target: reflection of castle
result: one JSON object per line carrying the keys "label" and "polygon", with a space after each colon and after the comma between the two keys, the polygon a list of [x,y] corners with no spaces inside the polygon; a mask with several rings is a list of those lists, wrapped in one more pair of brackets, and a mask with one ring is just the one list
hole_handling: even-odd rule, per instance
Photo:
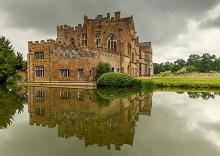
{"label": "reflection of castle", "polygon": [[77,137],[84,140],[86,146],[89,145],[96,144],[100,146],[106,145],[110,149],[110,144],[114,144],[116,149],[120,150],[121,145],[126,144],[132,145],[134,136],[135,128],[135,123],[138,119],[139,114],[151,115],[152,99],[152,93],[139,93],[128,98],[120,99],[116,99],[112,100],[109,104],[99,104],[104,101],[97,97],[97,92],[94,90],[70,89],[66,88],[51,88],[33,87],[29,87],[29,102],[30,124],[32,125],[43,126],[51,128],[58,126],[58,133],[59,137],[67,138],[73,136]]}

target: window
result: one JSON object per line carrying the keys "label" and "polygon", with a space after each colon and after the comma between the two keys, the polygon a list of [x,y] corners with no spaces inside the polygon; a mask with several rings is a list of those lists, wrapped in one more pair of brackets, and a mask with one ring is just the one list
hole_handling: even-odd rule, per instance
{"label": "window", "polygon": [[142,65],[143,64],[139,63],[139,75],[142,76]]}
{"label": "window", "polygon": [[44,66],[35,66],[35,73],[36,77],[44,77]]}
{"label": "window", "polygon": [[145,51],[144,55],[144,59],[147,60],[147,53]]}
{"label": "window", "polygon": [[101,32],[97,32],[96,35],[96,47],[100,47],[101,45]]}
{"label": "window", "polygon": [[78,78],[82,78],[83,74],[83,69],[77,69],[77,74]]}
{"label": "window", "polygon": [[108,37],[107,46],[109,51],[115,53],[117,50],[117,41],[115,36],[114,35],[110,35],[109,39]]}
{"label": "window", "polygon": [[42,90],[37,90],[36,93],[35,97],[36,101],[44,101],[44,91]]}
{"label": "window", "polygon": [[60,92],[60,99],[69,99],[69,91],[63,90],[61,91]]}
{"label": "window", "polygon": [[134,53],[132,53],[131,61],[134,63],[135,61]]}
{"label": "window", "polygon": [[44,52],[35,52],[35,59],[44,59]]}
{"label": "window", "polygon": [[111,68],[111,71],[114,72],[114,68]]}
{"label": "window", "polygon": [[78,101],[83,101],[84,97],[83,92],[82,91],[78,91],[77,98]]}
{"label": "window", "polygon": [[82,46],[85,47],[87,46],[87,34],[85,33],[83,34],[82,35]]}
{"label": "window", "polygon": [[35,114],[38,116],[44,116],[45,114],[45,109],[43,108],[36,108],[35,110]]}
{"label": "window", "polygon": [[75,41],[72,37],[70,40],[70,44],[73,46],[75,46]]}
{"label": "window", "polygon": [[147,74],[147,69],[148,67],[146,63],[144,66],[144,71],[146,76]]}
{"label": "window", "polygon": [[128,48],[127,46],[128,50],[128,56],[132,55],[131,54],[131,45],[132,44],[128,43]]}
{"label": "window", "polygon": [[69,77],[69,69],[60,69],[60,77]]}
{"label": "window", "polygon": [[130,66],[128,65],[127,69],[127,73],[130,74]]}

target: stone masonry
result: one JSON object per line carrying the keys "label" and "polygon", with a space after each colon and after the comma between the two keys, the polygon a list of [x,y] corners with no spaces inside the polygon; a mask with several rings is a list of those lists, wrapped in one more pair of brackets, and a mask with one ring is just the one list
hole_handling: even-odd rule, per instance
{"label": "stone masonry", "polygon": [[87,18],[89,17],[84,15],[84,23],[75,27],[71,27],[66,25],[57,26],[57,39],[55,40],[50,39],[46,41],[44,40],[32,42],[33,41],[28,42],[28,82],[53,82],[92,81],[95,74],[96,65],[101,62],[106,62],[110,64],[113,72],[117,72],[126,73],[135,76],[152,76],[153,72],[152,51],[151,42],[146,42],[140,43],[134,25],[133,16],[121,18],[121,12],[116,12],[113,18],[108,12],[106,17],[99,15],[94,19]]}

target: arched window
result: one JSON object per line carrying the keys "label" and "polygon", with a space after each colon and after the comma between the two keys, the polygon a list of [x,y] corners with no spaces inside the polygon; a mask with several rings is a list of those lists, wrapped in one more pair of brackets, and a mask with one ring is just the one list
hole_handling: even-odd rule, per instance
{"label": "arched window", "polygon": [[113,35],[111,34],[108,39],[107,42],[107,46],[109,51],[115,53],[117,50],[117,41],[115,35]]}
{"label": "arched window", "polygon": [[70,45],[75,46],[75,42],[74,38],[71,38],[70,41]]}

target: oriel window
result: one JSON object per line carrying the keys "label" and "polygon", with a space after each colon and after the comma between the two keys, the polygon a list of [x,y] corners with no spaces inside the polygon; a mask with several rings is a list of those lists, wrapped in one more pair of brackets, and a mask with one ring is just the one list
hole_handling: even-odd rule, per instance
{"label": "oriel window", "polygon": [[36,77],[44,77],[44,66],[35,66],[35,73]]}
{"label": "oriel window", "polygon": [[101,45],[101,32],[96,32],[96,47],[100,47]]}
{"label": "oriel window", "polygon": [[35,59],[44,59],[44,52],[36,52],[34,53]]}
{"label": "oriel window", "polygon": [[69,77],[69,72],[70,74],[69,70],[70,69],[60,69],[60,77]]}
{"label": "oriel window", "polygon": [[82,46],[85,47],[87,46],[87,35],[88,34],[84,33],[82,35]]}

